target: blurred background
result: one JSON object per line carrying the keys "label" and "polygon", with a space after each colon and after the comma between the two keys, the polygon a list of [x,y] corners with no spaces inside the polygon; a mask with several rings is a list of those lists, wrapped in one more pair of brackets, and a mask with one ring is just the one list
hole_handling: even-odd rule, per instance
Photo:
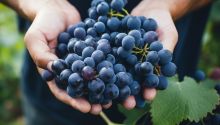
{"label": "blurred background", "polygon": [[[23,50],[24,52],[23,35],[25,34],[22,34],[17,31],[16,18],[16,13],[11,10],[0,4],[0,125],[23,125],[23,121],[21,107],[20,95],[19,88],[20,74],[20,70],[22,62]],[[199,68],[203,70],[208,74],[211,74],[212,72],[220,67],[220,1],[216,1],[213,6],[206,29],[203,39],[203,45],[200,59]]]}

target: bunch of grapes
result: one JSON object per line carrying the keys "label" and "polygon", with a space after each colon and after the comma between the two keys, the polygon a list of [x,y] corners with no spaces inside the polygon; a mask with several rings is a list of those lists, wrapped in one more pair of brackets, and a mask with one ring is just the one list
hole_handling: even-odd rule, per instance
{"label": "bunch of grapes", "polygon": [[176,71],[176,65],[170,61],[172,61],[172,53],[168,50],[164,49],[162,44],[158,39],[158,35],[156,31],[158,26],[155,20],[151,18],[147,18],[143,16],[131,16],[124,8],[127,3],[127,0],[93,0],[89,9],[88,12],[89,17],[82,22],[71,26],[64,32],[60,33],[57,46],[56,53],[60,59],[53,61],[52,67],[52,71],[46,70],[43,74],[43,78],[47,81],[54,79],[59,86],[66,90],[69,95],[74,98],[82,97],[87,99],[90,103],[101,104],[106,104],[114,100],[114,101],[121,102],[131,95],[135,96],[137,100],[141,99],[141,91],[145,88],[154,88],[162,90],[166,89],[168,84],[167,77],[171,77],[175,75]]}

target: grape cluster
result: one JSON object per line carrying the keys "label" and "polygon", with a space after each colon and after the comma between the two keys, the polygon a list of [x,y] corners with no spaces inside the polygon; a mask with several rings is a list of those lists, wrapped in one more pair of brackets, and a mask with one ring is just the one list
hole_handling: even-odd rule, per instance
{"label": "grape cluster", "polygon": [[60,59],[53,61],[52,67],[52,71],[47,70],[43,73],[43,77],[47,82],[55,78],[57,85],[66,90],[69,95],[74,98],[83,97],[87,99],[91,103],[95,103],[106,104],[114,100],[118,102],[125,100],[128,96],[133,95],[135,96],[138,104],[142,105],[141,101],[137,100],[142,100],[141,91],[144,88],[155,88],[161,90],[167,89],[168,84],[167,77],[171,77],[175,75],[176,71],[176,65],[170,61],[172,61],[172,53],[168,50],[164,49],[158,38],[158,34],[156,31],[158,26],[155,20],[151,18],[146,18],[142,16],[131,16],[124,8],[127,3],[127,0],[93,0],[91,3],[91,8],[89,8],[88,13],[89,17],[83,21],[75,25],[69,26],[65,32],[60,33],[56,50],[56,54]]}

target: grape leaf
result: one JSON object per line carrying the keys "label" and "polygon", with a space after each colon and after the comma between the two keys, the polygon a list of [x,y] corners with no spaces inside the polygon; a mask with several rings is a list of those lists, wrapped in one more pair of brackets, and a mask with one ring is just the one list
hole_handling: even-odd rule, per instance
{"label": "grape leaf", "polygon": [[125,109],[123,106],[119,105],[118,106],[119,111],[123,113],[124,114],[126,118],[123,123],[123,124],[128,125],[136,125],[136,122],[144,115],[149,111],[149,105],[146,104],[145,107],[140,109],[141,108],[137,108],[130,110]]}
{"label": "grape leaf", "polygon": [[169,86],[167,90],[162,91],[158,91],[158,93],[154,101],[152,102],[150,111],[152,117],[152,121],[154,125],[174,125],[178,124],[182,121],[188,119],[191,121],[193,121],[197,122],[204,117],[215,108],[219,101],[219,97],[216,91],[212,88],[204,86],[203,83],[197,84],[193,79],[186,77],[183,82],[178,82],[177,78],[175,78],[169,79]]}

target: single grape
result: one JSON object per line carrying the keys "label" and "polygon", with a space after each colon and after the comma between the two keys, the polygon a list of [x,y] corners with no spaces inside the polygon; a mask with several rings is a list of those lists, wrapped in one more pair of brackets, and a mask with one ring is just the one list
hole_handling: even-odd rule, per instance
{"label": "single grape", "polygon": [[147,44],[152,44],[150,43],[154,42],[158,40],[158,34],[156,32],[152,31],[149,31],[144,34],[143,39],[146,45]]}
{"label": "single grape", "polygon": [[91,27],[87,29],[87,35],[89,35],[93,37],[96,37],[97,35],[96,29],[93,27]]}
{"label": "single grape", "polygon": [[122,10],[125,5],[124,1],[122,0],[112,0],[111,3],[111,8],[117,11],[118,11]]}
{"label": "single grape", "polygon": [[138,60],[137,56],[133,54],[129,54],[129,55],[126,59],[126,61],[129,65],[133,65],[132,66],[136,64]]}
{"label": "single grape", "polygon": [[120,58],[125,59],[129,56],[129,51],[125,50],[123,47],[119,47],[117,50],[117,54]]}
{"label": "single grape", "polygon": [[90,18],[96,20],[98,16],[98,14],[96,10],[96,7],[93,7],[88,10],[88,14]]}
{"label": "single grape", "polygon": [[131,91],[131,95],[138,95],[141,89],[141,88],[140,84],[136,81],[133,81],[133,83],[129,85],[129,87]]}
{"label": "single grape", "polygon": [[55,77],[54,73],[48,70],[44,70],[42,74],[42,76],[43,80],[48,81],[50,81],[54,79]]}
{"label": "single grape", "polygon": [[119,97],[118,97],[120,101],[124,101],[125,100],[131,95],[131,91],[129,87],[127,86],[125,86],[119,90]]}
{"label": "single grape", "polygon": [[106,60],[112,63],[113,64],[115,64],[116,60],[114,56],[112,54],[108,54],[106,58]]}
{"label": "single grape", "polygon": [[82,96],[83,95],[83,91],[77,90],[73,88],[69,85],[68,85],[66,90],[68,95],[74,98],[77,98]]}
{"label": "single grape", "polygon": [[95,94],[102,94],[103,93],[105,89],[105,85],[103,81],[101,79],[97,78],[96,79],[91,81],[91,82],[88,83],[88,87],[89,91]]}
{"label": "single grape", "polygon": [[98,19],[98,21],[103,23],[106,24],[108,19],[108,17],[106,16],[99,16]]}
{"label": "single grape", "polygon": [[145,87],[149,88],[153,88],[157,87],[159,83],[159,79],[157,75],[153,74],[148,74],[145,78],[145,80],[143,84]]}
{"label": "single grape", "polygon": [[120,72],[126,72],[126,67],[125,69],[124,65],[120,64],[115,64],[114,67],[114,71],[116,74]]}
{"label": "single grape", "polygon": [[144,74],[144,75],[148,74],[152,72],[154,67],[153,66],[150,62],[144,62],[142,63],[141,63],[140,67],[137,67],[137,71],[138,71]]}
{"label": "single grape", "polygon": [[99,74],[99,78],[103,80],[105,82],[107,82],[111,80],[114,76],[115,75],[113,69],[112,68],[108,68],[104,67],[100,70]]}
{"label": "single grape", "polygon": [[81,60],[81,57],[76,54],[72,53],[70,53],[70,55],[69,53],[65,59],[66,64],[70,67],[71,67],[73,62],[77,60]]}
{"label": "single grape", "polygon": [[98,4],[96,9],[98,14],[103,15],[107,15],[109,11],[109,7],[108,3],[104,2],[102,2]]}
{"label": "single grape", "polygon": [[122,47],[126,50],[128,51],[133,49],[135,45],[135,41],[134,37],[133,37],[129,35],[125,36],[122,40]]}
{"label": "single grape", "polygon": [[80,60],[76,60],[75,63],[74,61],[71,68],[73,72],[77,72],[80,73],[85,65],[85,63],[84,62]]}
{"label": "single grape", "polygon": [[74,53],[74,49],[75,43],[79,40],[75,38],[71,38],[69,41],[68,46],[67,44],[67,49],[69,53]]}
{"label": "single grape", "polygon": [[196,70],[194,74],[194,77],[196,81],[201,81],[205,80],[205,76],[206,77],[204,72],[201,70]]}
{"label": "single grape", "polygon": [[157,51],[157,52],[163,49],[163,46],[161,42],[160,41],[156,41],[152,43],[151,43],[149,48],[150,48],[151,51]]}
{"label": "single grape", "polygon": [[66,84],[68,83],[69,76],[73,73],[72,72],[70,69],[66,69],[61,72],[59,77],[60,81],[61,81]]}
{"label": "single grape", "polygon": [[72,37],[68,34],[70,33],[64,32],[63,32],[59,34],[58,38],[58,42],[59,44],[62,43],[66,44],[70,41],[68,40]]}
{"label": "single grape", "polygon": [[138,30],[132,30],[127,34],[135,38],[135,45],[138,46],[139,46],[139,42],[142,36],[141,35],[140,31]]}
{"label": "single grape", "polygon": [[93,104],[100,104],[103,99],[104,98],[102,94],[96,94],[90,93],[89,96],[89,102]]}
{"label": "single grape", "polygon": [[94,29],[95,29],[97,33],[103,33],[105,30],[105,24],[102,22],[96,22],[94,25]]}
{"label": "single grape", "polygon": [[149,51],[146,57],[146,61],[150,62],[151,64],[156,65],[158,64],[160,58],[159,57],[158,53],[155,51]]}
{"label": "single grape", "polygon": [[92,54],[91,56],[94,60],[96,64],[97,64],[103,60],[105,59],[105,57],[104,53],[100,50],[95,50]]}
{"label": "single grape", "polygon": [[93,80],[94,79],[96,74],[95,73],[94,69],[89,66],[85,66],[82,70],[82,73],[81,74],[84,80],[88,80],[86,81]]}
{"label": "single grape", "polygon": [[119,88],[114,84],[107,84],[104,92],[104,97],[107,99],[111,100],[117,98],[119,94]]}
{"label": "single grape", "polygon": [[85,39],[86,35],[86,33],[85,29],[81,27],[77,27],[74,31],[74,37],[79,39],[83,39],[81,40]]}
{"label": "single grape", "polygon": [[113,68],[113,64],[110,62],[105,60],[101,62],[96,66],[96,70],[99,72],[103,67],[108,68]]}
{"label": "single grape", "polygon": [[67,65],[65,61],[60,59],[56,60],[54,60],[51,67],[53,72],[58,75],[65,69],[67,68]]}
{"label": "single grape", "polygon": [[85,40],[85,44],[88,46],[92,46],[90,47],[96,48],[97,44],[93,38],[88,38]]}
{"label": "single grape", "polygon": [[106,55],[110,53],[112,51],[111,46],[109,43],[105,42],[98,44],[97,49],[98,50],[100,50]]}
{"label": "single grape", "polygon": [[89,46],[85,48],[84,48],[82,52],[82,58],[85,59],[86,57],[90,57],[95,50],[93,47]]}
{"label": "single grape", "polygon": [[165,90],[168,86],[168,81],[166,77],[162,76],[158,76],[159,80],[159,85],[158,83],[157,89],[161,90]]}
{"label": "single grape", "polygon": [[154,19],[150,18],[149,18],[145,20],[142,27],[143,27],[143,30],[144,28],[146,32],[149,31],[156,31],[157,27],[158,27],[157,23]]}
{"label": "single grape", "polygon": [[141,25],[141,20],[137,17],[129,17],[127,21],[127,25],[128,29],[132,30],[135,29],[140,29]]}
{"label": "single grape", "polygon": [[93,68],[95,67],[95,62],[93,58],[92,57],[88,57],[84,59],[84,61],[85,65],[89,66]]}
{"label": "single grape", "polygon": [[120,72],[116,74],[117,80],[115,84],[120,88],[124,87],[124,86],[128,85],[132,82],[134,82],[132,80],[126,72]]}
{"label": "single grape", "polygon": [[79,55],[81,56],[82,54],[83,49],[86,48],[86,44],[82,41],[77,41],[74,46],[74,52]]}
{"label": "single grape", "polygon": [[91,2],[91,6],[94,7],[98,5],[100,3],[106,1],[104,0],[92,0]]}
{"label": "single grape", "polygon": [[158,52],[159,59],[160,57],[159,63],[160,65],[164,65],[172,61],[172,54],[169,50],[163,49]]}
{"label": "single grape", "polygon": [[68,79],[68,84],[73,88],[77,88],[81,85],[79,84],[83,84],[83,79],[78,73],[74,73],[70,75]]}
{"label": "single grape", "polygon": [[110,39],[110,35],[108,33],[104,33],[103,35],[102,33],[101,39],[111,40]]}
{"label": "single grape", "polygon": [[[120,20],[119,19],[115,17],[112,17],[108,19],[107,23],[107,27],[112,31],[117,31],[119,28],[121,24]],[[118,1],[120,0],[116,0]]]}
{"label": "single grape", "polygon": [[125,33],[120,33],[116,35],[115,40],[115,45],[117,46],[121,46],[122,44],[122,39],[126,36],[128,35]]}
{"label": "single grape", "polygon": [[93,27],[96,21],[92,19],[88,18],[85,22],[86,27],[88,28]]}
{"label": "single grape", "polygon": [[65,56],[66,56],[67,52],[68,54],[67,45],[63,43],[60,44],[58,44],[58,46],[56,48],[56,55],[61,58]]}
{"label": "single grape", "polygon": [[164,76],[171,77],[175,75],[176,73],[177,68],[175,64],[171,62],[170,62],[165,65],[161,67],[161,71]]}

